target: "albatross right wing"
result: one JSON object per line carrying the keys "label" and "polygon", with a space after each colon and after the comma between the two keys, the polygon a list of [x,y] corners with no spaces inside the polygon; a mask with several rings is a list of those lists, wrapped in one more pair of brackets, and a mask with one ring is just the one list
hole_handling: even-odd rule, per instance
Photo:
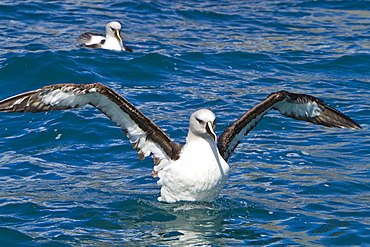
{"label": "albatross right wing", "polygon": [[68,83],[64,84],[57,84],[43,87],[39,89],[13,96],[7,99],[0,101],[0,112],[42,112],[56,110],[63,110],[75,108],[90,104],[98,109],[106,115],[120,127],[130,140],[134,148],[139,154],[139,158],[142,159],[152,154],[156,165],[154,168],[154,174],[173,161],[178,159],[181,149],[181,145],[171,141],[170,137],[157,125],[143,114],[129,102],[110,88],[100,83],[86,84],[77,84]]}
{"label": "albatross right wing", "polygon": [[226,161],[228,160],[237,146],[242,140],[258,123],[266,113],[267,113],[272,109],[278,110],[283,115],[296,119],[330,127],[361,129],[360,125],[347,116],[335,109],[327,105],[321,100],[312,96],[303,94],[296,94],[285,91],[281,91],[270,94],[267,98],[247,112],[224,131],[218,140],[218,146],[220,153]]}

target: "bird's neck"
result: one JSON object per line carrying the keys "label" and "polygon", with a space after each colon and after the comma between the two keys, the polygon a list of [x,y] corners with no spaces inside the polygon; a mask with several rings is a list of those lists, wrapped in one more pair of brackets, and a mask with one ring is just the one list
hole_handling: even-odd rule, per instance
{"label": "bird's neck", "polygon": [[186,144],[184,145],[191,143],[197,143],[197,145],[201,145],[201,143],[207,144],[206,143],[212,147],[216,147],[217,145],[215,141],[211,137],[207,135],[203,137],[196,135],[191,132],[189,132],[187,137],[186,140]]}

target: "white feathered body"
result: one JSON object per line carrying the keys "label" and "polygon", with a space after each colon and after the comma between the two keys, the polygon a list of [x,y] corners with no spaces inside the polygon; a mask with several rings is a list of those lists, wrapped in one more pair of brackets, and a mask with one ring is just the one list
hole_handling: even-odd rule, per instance
{"label": "white feathered body", "polygon": [[210,202],[216,200],[228,177],[229,171],[229,166],[225,160],[219,154],[216,143],[210,139],[198,138],[184,145],[181,154],[181,158],[166,167],[158,173],[160,179],[157,184],[161,186],[161,196],[158,200],[167,202],[186,201],[205,201]]}
{"label": "white feathered body", "polygon": [[114,37],[110,37],[108,35],[103,45],[102,46],[103,49],[106,49],[120,51],[124,50],[123,46],[122,41],[121,41]]}
{"label": "white feathered body", "polygon": [[109,36],[105,37],[96,35],[91,35],[90,40],[84,44],[88,45],[101,44],[101,48],[106,49],[120,51],[124,50],[122,41],[118,40],[117,38],[113,36]]}

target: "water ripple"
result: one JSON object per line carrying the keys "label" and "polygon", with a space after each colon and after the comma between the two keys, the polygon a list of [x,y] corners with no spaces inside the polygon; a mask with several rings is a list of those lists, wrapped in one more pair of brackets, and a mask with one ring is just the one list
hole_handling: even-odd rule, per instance
{"label": "water ripple", "polygon": [[[330,129],[292,120],[273,112],[269,113],[238,147],[230,161],[232,173],[219,199],[213,203],[186,203],[166,204],[158,202],[159,189],[150,173],[153,165],[150,159],[139,161],[127,138],[105,115],[90,107],[68,111],[33,114],[1,114],[0,131],[0,224],[0,246],[110,246],[114,245],[135,246],[248,246],[252,245],[303,246],[369,245],[369,147],[370,96],[369,91],[369,3],[365,1],[226,1],[219,2],[185,1],[51,1],[5,1],[0,2],[0,66],[1,98],[50,84],[66,82],[82,83],[101,82],[115,89],[168,132],[175,141],[184,142],[190,114],[200,108],[211,108],[218,117],[217,134],[273,91],[284,90],[315,95],[360,123],[364,130]],[[104,32],[105,23],[118,19],[123,25],[122,36],[126,44],[134,49],[133,53],[77,48],[76,39],[80,33],[88,31]]]}

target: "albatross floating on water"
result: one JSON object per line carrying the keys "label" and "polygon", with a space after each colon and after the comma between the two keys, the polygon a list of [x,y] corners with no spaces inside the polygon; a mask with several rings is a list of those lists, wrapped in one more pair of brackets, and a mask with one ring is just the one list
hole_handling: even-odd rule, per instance
{"label": "albatross floating on water", "polygon": [[134,148],[138,153],[141,160],[152,154],[155,164],[153,172],[153,177],[159,177],[158,183],[161,187],[161,195],[158,199],[165,202],[190,201],[214,201],[218,196],[228,176],[229,170],[228,160],[239,143],[258,123],[266,113],[273,109],[288,117],[330,127],[362,129],[357,123],[342,113],[327,105],[321,100],[309,95],[292,93],[285,91],[274,92],[260,103],[248,111],[226,129],[218,139],[214,131],[215,127],[215,114],[204,108],[193,113],[190,118],[189,131],[184,146],[171,141],[170,137],[157,125],[142,113],[131,103],[110,88],[100,83],[86,84],[79,85],[67,83],[47,86],[11,97],[0,102],[0,112],[39,112],[77,108],[89,104],[100,110],[119,126],[128,137]]}
{"label": "albatross floating on water", "polygon": [[124,44],[120,35],[121,25],[119,22],[111,22],[106,25],[106,37],[104,37],[97,33],[87,32],[80,35],[78,39],[77,39],[79,43],[83,43],[78,47],[96,48],[100,48],[119,51],[126,50],[124,51],[132,52],[132,49]]}

